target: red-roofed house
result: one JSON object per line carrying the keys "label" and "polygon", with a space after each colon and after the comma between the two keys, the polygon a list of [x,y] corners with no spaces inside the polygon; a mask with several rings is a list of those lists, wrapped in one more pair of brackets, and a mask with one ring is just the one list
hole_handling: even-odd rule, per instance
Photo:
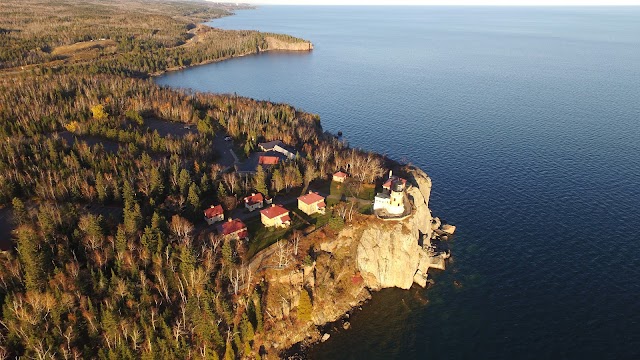
{"label": "red-roofed house", "polygon": [[250,196],[248,196],[244,198],[245,207],[250,211],[253,211],[257,209],[263,208],[264,200],[264,196],[260,193],[254,193]]}
{"label": "red-roofed house", "polygon": [[333,174],[333,181],[343,183],[346,179],[348,176],[349,175],[341,171],[339,171]]}
{"label": "red-roofed house", "polygon": [[225,220],[224,219],[224,213],[223,209],[221,205],[211,205],[211,207],[205,210],[204,211],[204,218],[206,222],[210,225],[214,224],[216,222]]}
{"label": "red-roofed house", "polygon": [[261,221],[266,227],[270,227],[274,226],[279,227],[285,227],[289,226],[291,222],[291,218],[287,209],[279,205],[272,204],[272,206],[261,210]]}
{"label": "red-roofed house", "polygon": [[308,194],[298,197],[298,208],[302,211],[308,215],[313,215],[311,214],[318,213],[325,214],[326,205],[324,197],[316,193],[310,191]]}
{"label": "red-roofed house", "polygon": [[244,240],[248,240],[248,231],[246,225],[239,219],[229,219],[229,220],[218,225],[217,228],[218,233],[226,239]]}

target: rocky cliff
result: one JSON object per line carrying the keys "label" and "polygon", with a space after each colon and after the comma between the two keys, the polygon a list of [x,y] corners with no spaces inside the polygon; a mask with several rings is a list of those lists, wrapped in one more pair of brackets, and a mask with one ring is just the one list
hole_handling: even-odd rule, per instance
{"label": "rocky cliff", "polygon": [[357,267],[364,279],[365,285],[370,289],[377,290],[382,288],[395,287],[407,289],[415,282],[424,287],[427,279],[427,271],[429,267],[444,268],[444,262],[441,257],[433,256],[424,249],[424,243],[430,241],[433,235],[433,220],[428,204],[431,188],[431,180],[421,169],[412,168],[411,173],[410,184],[407,193],[413,207],[412,215],[401,221],[389,221],[385,224],[373,224],[365,229],[358,242],[356,255]]}
{"label": "rocky cliff", "polygon": [[[439,221],[434,222],[428,204],[431,187],[431,179],[419,169],[411,168],[409,172],[407,195],[412,205],[411,215],[401,220],[383,220],[369,215],[346,226],[336,236],[312,243],[315,262],[306,266],[293,267],[289,269],[270,269],[265,272],[266,291],[264,300],[267,316],[272,320],[269,331],[271,339],[277,340],[264,343],[268,353],[281,350],[299,342],[313,342],[321,339],[318,326],[338,320],[347,312],[370,298],[370,291],[391,287],[409,289],[414,282],[424,287],[427,282],[427,272],[429,268],[445,269],[444,257],[427,250],[431,239],[437,237]],[[310,321],[300,321],[299,309],[300,293],[307,291],[313,302]],[[272,248],[257,256],[251,266],[261,268],[276,251]]]}
{"label": "rocky cliff", "polygon": [[313,50],[313,46],[311,42],[305,41],[288,41],[284,40],[271,36],[266,36],[265,39],[269,47],[265,50],[271,50],[294,51],[308,51]]}

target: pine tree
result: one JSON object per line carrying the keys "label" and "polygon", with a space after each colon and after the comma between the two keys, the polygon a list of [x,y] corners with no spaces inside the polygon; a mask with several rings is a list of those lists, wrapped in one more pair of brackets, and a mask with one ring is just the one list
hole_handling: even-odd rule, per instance
{"label": "pine tree", "polygon": [[234,263],[233,253],[230,241],[226,240],[225,240],[222,247],[222,251],[223,259],[227,264],[231,264]]}
{"label": "pine tree", "polygon": [[231,343],[227,343],[226,346],[224,357],[224,360],[235,360],[235,354]]}
{"label": "pine tree", "polygon": [[28,290],[39,290],[45,283],[47,279],[46,273],[49,262],[44,250],[34,229],[30,227],[24,226],[17,229],[17,248],[21,265],[24,271],[24,278],[25,285]]}
{"label": "pine tree", "polygon": [[206,193],[210,190],[211,184],[209,180],[209,178],[206,173],[204,173],[201,178],[200,183],[200,188],[202,192],[202,193]]}
{"label": "pine tree", "polygon": [[14,217],[17,223],[20,225],[24,224],[28,222],[28,215],[25,207],[23,201],[18,198],[13,198],[12,202]]}
{"label": "pine tree", "polygon": [[187,200],[191,208],[191,212],[194,217],[198,212],[200,208],[200,203],[199,190],[196,184],[195,183],[191,183],[188,193]]}
{"label": "pine tree", "polygon": [[186,195],[188,191],[190,183],[191,183],[191,178],[188,171],[186,169],[182,169],[180,172],[178,180],[178,184],[180,191],[183,195]]}
{"label": "pine tree", "polygon": [[266,185],[266,175],[261,165],[258,165],[256,173],[254,176],[254,188],[259,192],[263,194],[267,194],[268,192]]}
{"label": "pine tree", "polygon": [[276,169],[273,171],[272,180],[272,189],[277,193],[278,193],[284,189],[284,178],[280,169]]}
{"label": "pine tree", "polygon": [[116,251],[119,253],[123,253],[126,251],[127,247],[127,236],[125,230],[125,228],[123,224],[119,224],[117,229],[116,238]]}
{"label": "pine tree", "polygon": [[220,182],[218,187],[217,194],[218,201],[221,202],[227,197],[227,193],[225,188],[222,182]]}
{"label": "pine tree", "polygon": [[160,171],[157,167],[152,167],[150,175],[150,187],[152,196],[159,197],[164,191],[164,184],[163,177]]}

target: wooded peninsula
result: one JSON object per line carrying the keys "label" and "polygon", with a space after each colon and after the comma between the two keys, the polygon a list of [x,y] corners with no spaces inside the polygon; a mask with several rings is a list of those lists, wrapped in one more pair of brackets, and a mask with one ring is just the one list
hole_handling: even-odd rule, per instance
{"label": "wooded peninsula", "polygon": [[[289,269],[307,269],[323,261],[317,242],[336,237],[345,227],[372,221],[375,190],[395,164],[381,155],[353,148],[322,129],[319,117],[285,105],[233,96],[177,91],[155,85],[150,76],[177,69],[275,49],[312,50],[310,42],[286,35],[216,29],[201,23],[233,12],[230,6],[194,1],[143,0],[79,1],[4,0],[0,5],[0,240],[3,245],[0,257],[0,358],[200,359],[252,359],[280,356],[271,334],[286,336],[286,327],[313,328],[315,302],[323,299],[318,291],[353,293],[362,301],[367,278],[354,269],[344,277],[331,277],[332,289],[312,290],[308,282],[295,288],[295,296],[284,295],[269,287],[266,271]],[[257,194],[261,194],[260,213],[253,212]],[[407,181],[390,175],[389,184]],[[266,267],[266,252],[275,260]]]}

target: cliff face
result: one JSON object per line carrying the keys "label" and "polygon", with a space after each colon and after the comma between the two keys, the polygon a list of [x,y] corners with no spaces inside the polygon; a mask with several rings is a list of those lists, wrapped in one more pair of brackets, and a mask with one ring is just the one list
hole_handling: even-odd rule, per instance
{"label": "cliff face", "polygon": [[313,46],[311,42],[298,42],[286,41],[276,38],[272,36],[266,36],[265,39],[268,45],[268,50],[296,51],[309,51],[313,49]]}
{"label": "cliff face", "polygon": [[[425,173],[414,167],[408,180],[411,185],[406,191],[413,207],[411,216],[401,220],[386,221],[370,216],[366,221],[346,226],[335,238],[315,244],[316,261],[311,265],[287,270],[267,270],[265,278],[267,285],[265,309],[273,321],[269,337],[277,340],[265,344],[267,350],[281,350],[301,341],[318,341],[320,334],[316,327],[339,319],[350,310],[370,298],[370,291],[389,287],[410,288],[414,282],[422,286],[426,285],[426,272],[431,267],[444,269],[444,258],[434,256],[423,249],[422,242],[429,242],[434,235],[435,226],[428,204],[431,187],[431,181]],[[301,291],[307,291],[311,297],[313,306],[311,321],[300,323],[298,311]],[[256,256],[262,263],[270,256]]]}

